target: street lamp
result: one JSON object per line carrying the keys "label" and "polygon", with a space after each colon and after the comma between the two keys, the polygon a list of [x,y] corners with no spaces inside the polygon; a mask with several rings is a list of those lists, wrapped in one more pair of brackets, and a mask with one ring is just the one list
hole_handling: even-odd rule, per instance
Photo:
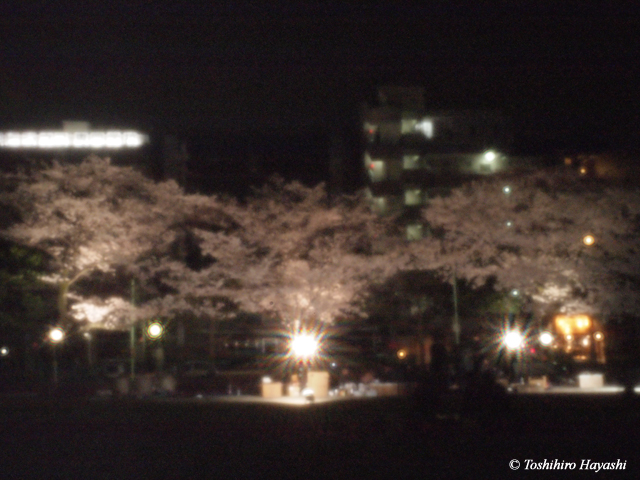
{"label": "street lamp", "polygon": [[147,334],[150,339],[154,340],[158,339],[162,336],[164,332],[164,328],[162,324],[158,322],[153,322],[148,325],[147,330]]}
{"label": "street lamp", "polygon": [[48,335],[49,339],[52,343],[53,349],[53,382],[56,386],[58,382],[58,373],[57,350],[57,345],[63,341],[65,336],[65,332],[59,327],[55,327],[50,330]]}
{"label": "street lamp", "polygon": [[156,367],[157,371],[162,371],[164,360],[164,352],[162,342],[162,337],[164,333],[164,327],[159,321],[154,321],[147,326],[146,332],[148,337],[153,341],[158,341],[157,345],[153,352],[153,355],[156,363]]}
{"label": "street lamp", "polygon": [[525,342],[525,337],[517,328],[512,330],[507,330],[503,335],[502,342],[507,352],[509,375],[511,381],[514,381],[518,377],[522,378],[523,370],[523,365],[522,365]]}
{"label": "street lamp", "polygon": [[513,351],[519,350],[523,346],[524,342],[524,337],[519,331],[515,330],[510,330],[512,331],[507,332],[504,337],[503,341],[508,350]]}
{"label": "street lamp", "polygon": [[490,151],[485,152],[483,156],[483,159],[484,163],[489,164],[493,162],[497,157],[496,153],[494,151],[488,150]]}
{"label": "street lamp", "polygon": [[582,241],[585,246],[591,246],[595,244],[595,238],[594,236],[590,234],[586,234],[583,238]]}
{"label": "street lamp", "polygon": [[290,349],[293,355],[300,361],[308,362],[313,359],[317,352],[319,347],[319,343],[317,339],[314,335],[307,333],[294,334],[291,340]]}
{"label": "street lamp", "polygon": [[549,332],[545,331],[540,334],[539,339],[540,343],[544,346],[548,346],[552,344],[554,339],[552,334]]}
{"label": "street lamp", "polygon": [[319,352],[321,346],[319,336],[310,331],[300,330],[291,335],[289,346],[289,356],[293,358],[299,373],[301,390],[302,391],[306,385],[309,366],[316,358]]}
{"label": "street lamp", "polygon": [[93,336],[92,338],[92,333],[89,331],[87,331],[83,333],[83,337],[86,339],[87,343],[87,347],[86,351],[87,355],[87,363],[89,372],[92,373],[93,371],[93,361],[92,344]]}

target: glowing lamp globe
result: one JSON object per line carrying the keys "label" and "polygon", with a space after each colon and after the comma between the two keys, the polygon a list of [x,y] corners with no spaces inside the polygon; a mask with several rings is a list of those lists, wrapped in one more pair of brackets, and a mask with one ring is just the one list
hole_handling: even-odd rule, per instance
{"label": "glowing lamp globe", "polygon": [[524,338],[520,332],[514,330],[509,332],[505,335],[504,342],[506,346],[509,350],[516,350],[522,347]]}
{"label": "glowing lamp globe", "polygon": [[595,238],[593,235],[589,234],[588,234],[583,237],[583,244],[587,246],[592,246],[595,242]]}
{"label": "glowing lamp globe", "polygon": [[163,327],[160,323],[156,322],[152,322],[147,328],[147,332],[148,336],[152,339],[156,339],[163,335]]}
{"label": "glowing lamp globe", "polygon": [[308,334],[298,334],[293,336],[290,347],[293,355],[300,359],[311,359],[317,352],[319,347],[319,343],[315,336]]}
{"label": "glowing lamp globe", "polygon": [[497,157],[496,153],[493,151],[488,151],[484,153],[483,158],[484,162],[487,163],[492,163]]}
{"label": "glowing lamp globe", "polygon": [[57,343],[61,342],[64,338],[65,335],[63,330],[58,327],[54,327],[56,328],[51,329],[49,333],[49,338],[52,342]]}
{"label": "glowing lamp globe", "polygon": [[551,333],[547,332],[542,332],[540,335],[539,340],[542,345],[547,346],[551,345],[553,341],[553,336]]}

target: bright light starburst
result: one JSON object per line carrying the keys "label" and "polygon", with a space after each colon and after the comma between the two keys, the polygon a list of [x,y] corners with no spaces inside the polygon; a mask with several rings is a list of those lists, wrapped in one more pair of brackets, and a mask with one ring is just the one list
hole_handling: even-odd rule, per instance
{"label": "bright light starburst", "polygon": [[506,346],[509,350],[516,350],[522,347],[524,339],[523,335],[517,330],[513,330],[506,333],[504,337],[504,342]]}
{"label": "bright light starburst", "polygon": [[319,342],[315,335],[307,333],[301,333],[293,336],[290,343],[290,352],[296,357],[303,360],[308,360],[314,357],[318,351],[319,346]]}

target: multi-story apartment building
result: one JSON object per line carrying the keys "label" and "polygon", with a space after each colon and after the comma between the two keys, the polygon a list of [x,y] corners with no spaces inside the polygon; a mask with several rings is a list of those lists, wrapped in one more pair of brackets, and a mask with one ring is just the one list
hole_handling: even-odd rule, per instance
{"label": "multi-story apartment building", "polygon": [[475,111],[430,111],[425,108],[423,90],[419,88],[405,87],[385,87],[378,90],[378,106],[366,107],[363,114],[363,125],[365,142],[364,155],[364,164],[372,207],[380,214],[403,211],[406,222],[407,239],[421,238],[424,233],[424,227],[419,220],[419,210],[430,198],[439,195],[473,177],[493,174],[507,170],[513,166],[507,154],[511,144],[510,128],[505,118],[493,112]]}

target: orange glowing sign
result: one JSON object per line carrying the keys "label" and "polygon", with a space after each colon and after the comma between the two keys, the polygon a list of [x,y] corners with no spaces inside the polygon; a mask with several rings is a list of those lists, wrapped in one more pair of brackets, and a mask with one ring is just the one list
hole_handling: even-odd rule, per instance
{"label": "orange glowing sign", "polygon": [[592,321],[588,315],[578,314],[580,315],[559,315],[555,317],[554,322],[557,329],[565,335],[570,335],[574,333],[583,333],[588,331],[592,324]]}

